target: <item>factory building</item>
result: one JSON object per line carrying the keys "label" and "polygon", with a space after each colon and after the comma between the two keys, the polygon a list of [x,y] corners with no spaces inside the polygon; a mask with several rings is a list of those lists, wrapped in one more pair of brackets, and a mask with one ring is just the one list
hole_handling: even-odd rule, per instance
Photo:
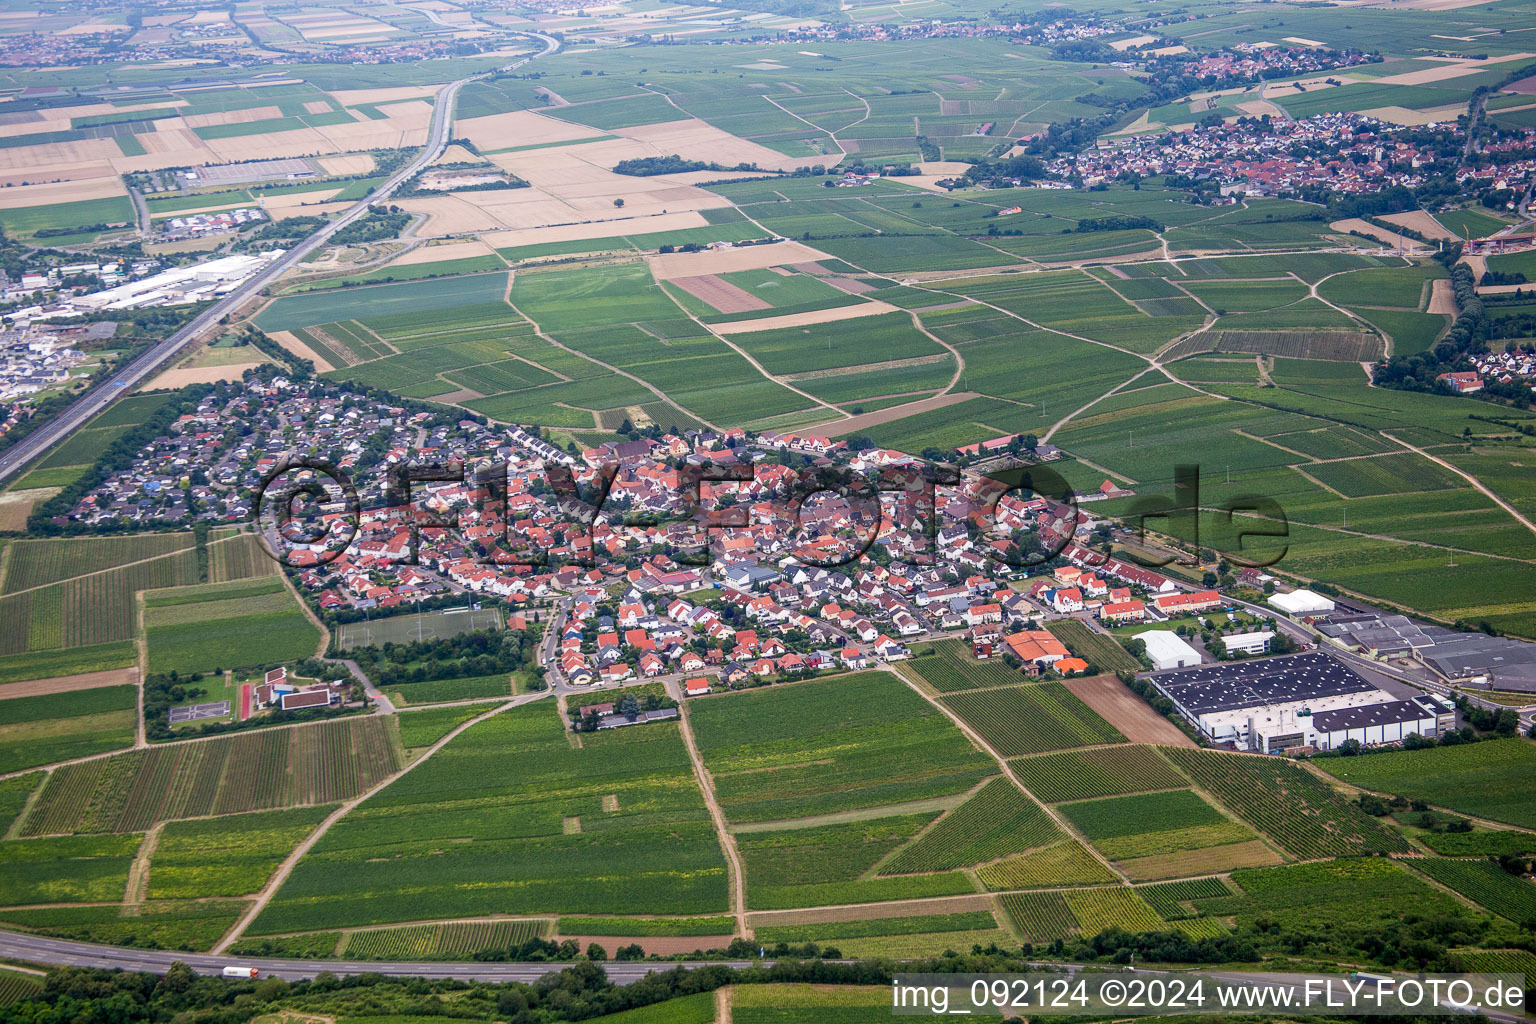
{"label": "factory building", "polygon": [[1454,722],[1454,707],[1447,708],[1436,698],[1401,701],[1320,651],[1303,654],[1182,669],[1153,675],[1150,680],[1209,741],[1245,751],[1279,754],[1302,748],[1331,749],[1350,737],[1366,745],[1395,742],[1414,732],[1432,737]]}

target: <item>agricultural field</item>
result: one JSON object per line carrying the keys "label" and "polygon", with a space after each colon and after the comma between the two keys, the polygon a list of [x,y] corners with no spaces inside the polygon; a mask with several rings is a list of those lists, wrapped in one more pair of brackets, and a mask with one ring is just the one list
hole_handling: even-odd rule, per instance
{"label": "agricultural field", "polygon": [[1058,809],[1097,848],[1109,859],[1121,861],[1250,841],[1256,837],[1249,829],[1228,819],[1189,789],[1177,789],[1063,804]]}
{"label": "agricultural field", "polygon": [[1536,919],[1536,887],[1528,879],[1506,872],[1496,863],[1486,860],[1462,860],[1427,858],[1412,862],[1415,869],[1483,907],[1514,922],[1524,925]]}
{"label": "agricultural field", "polygon": [[1010,780],[999,776],[985,784],[975,795],[940,819],[917,839],[881,865],[879,871],[883,875],[905,874],[944,870],[978,864],[1058,840],[1064,835],[1041,808],[1024,796]]}
{"label": "agricultural field", "polygon": [[1142,664],[1110,636],[1092,631],[1083,622],[1073,619],[1064,619],[1046,624],[1048,631],[1065,645],[1072,654],[1088,662],[1090,672],[1140,671]]}
{"label": "agricultural field", "polygon": [[1136,745],[1086,751],[1064,751],[1010,760],[1010,765],[1028,790],[1042,800],[1051,803],[1183,787],[1188,781],[1151,747]]}
{"label": "agricultural field", "polygon": [[268,577],[263,579],[189,586],[151,592],[145,595],[144,620],[151,672],[190,672],[271,665],[313,655],[322,638],[321,630],[310,621],[280,577]]}
{"label": "agricultural field", "polygon": [[967,643],[957,641],[940,641],[914,647],[914,657],[906,666],[941,694],[984,687],[1017,684],[1021,678],[1018,672],[1009,668],[999,659],[979,661],[973,657]]}
{"label": "agricultural field", "polygon": [[1352,786],[1418,799],[1468,814],[1531,828],[1536,826],[1536,809],[1529,798],[1532,772],[1536,770],[1536,749],[1516,738],[1419,751],[1390,751],[1355,759],[1320,759],[1317,765]]}
{"label": "agricultural field", "polygon": [[697,914],[723,911],[727,904],[725,863],[675,723],[661,723],[584,735],[579,748],[572,745],[552,704],[547,701],[497,713],[471,726],[425,762],[339,820],[300,862],[252,927],[253,936],[351,926],[480,916],[575,913]]}
{"label": "agricultural field", "polygon": [[961,717],[1005,758],[1072,747],[1125,742],[1125,738],[1060,683],[1047,682],[961,693],[942,698],[945,704]]}
{"label": "agricultural field", "polygon": [[976,750],[947,718],[895,677],[883,672],[869,672],[823,681],[700,698],[689,706],[694,732],[728,821],[735,823],[786,820],[952,795],[966,791],[996,769],[992,761]]}
{"label": "agricultural field", "polygon": [[73,759],[133,745],[136,732],[137,710],[137,688],[129,684],[67,693],[0,699],[0,773]]}
{"label": "agricultural field", "polygon": [[372,960],[466,960],[478,953],[507,950],[534,938],[549,938],[553,933],[553,921],[547,917],[517,920],[461,921],[387,929],[367,929],[349,933],[339,954],[349,959]]}
{"label": "agricultural field", "polygon": [[1114,882],[1118,881],[1115,873],[1097,859],[1076,839],[1069,838],[1021,856],[1009,857],[981,867],[977,872],[978,879],[991,891],[1001,891]]}
{"label": "agricultural field", "polygon": [[212,896],[235,897],[258,892],[281,860],[335,808],[325,805],[166,823],[152,857],[148,894],[151,899],[199,899]]}
{"label": "agricultural field", "polygon": [[1209,750],[1166,748],[1162,752],[1199,785],[1237,815],[1297,858],[1350,854],[1407,852],[1407,844],[1398,833],[1387,830],[1305,769],[1279,758],[1225,754]]}
{"label": "agricultural field", "polygon": [[161,821],[332,803],[361,794],[400,768],[402,756],[390,722],[376,717],[250,731],[212,739],[177,743],[66,765],[54,771],[22,825],[21,834],[29,836],[75,833],[133,832],[147,829]]}

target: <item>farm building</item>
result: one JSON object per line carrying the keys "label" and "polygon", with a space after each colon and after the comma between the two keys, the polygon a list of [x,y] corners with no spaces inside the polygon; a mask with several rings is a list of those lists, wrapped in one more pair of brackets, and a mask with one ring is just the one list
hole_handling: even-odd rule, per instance
{"label": "farm building", "polygon": [[[1155,687],[1173,702],[1179,712],[1213,743],[1228,744],[1239,750],[1275,753],[1319,744],[1318,715],[1394,702],[1395,698],[1323,653],[1311,652],[1303,654],[1180,670],[1150,677]],[[1364,727],[1348,716],[1338,719],[1342,730]]]}
{"label": "farm building", "polygon": [[1155,670],[1160,671],[1172,669],[1198,666],[1201,662],[1200,654],[1175,633],[1169,630],[1149,630],[1135,635],[1135,639],[1142,640],[1146,645],[1147,656],[1152,662]]}
{"label": "farm building", "polygon": [[1292,616],[1308,616],[1325,614],[1334,611],[1335,605],[1332,600],[1307,590],[1299,589],[1283,594],[1274,594],[1267,600],[1270,605]]}

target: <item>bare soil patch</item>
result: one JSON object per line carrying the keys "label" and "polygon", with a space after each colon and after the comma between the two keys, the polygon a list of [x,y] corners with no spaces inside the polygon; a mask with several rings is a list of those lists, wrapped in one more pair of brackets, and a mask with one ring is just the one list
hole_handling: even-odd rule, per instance
{"label": "bare soil patch", "polygon": [[1146,880],[1204,875],[1244,867],[1270,866],[1282,863],[1282,858],[1259,839],[1247,842],[1196,850],[1150,856],[1116,863],[1117,867],[1133,880]]}
{"label": "bare soil patch", "polygon": [[475,240],[467,240],[438,245],[419,246],[407,252],[398,259],[391,262],[392,266],[409,266],[490,255],[493,251],[482,242]]}
{"label": "bare soil patch", "polygon": [[315,363],[317,373],[337,368],[332,363],[313,350],[291,333],[286,331],[273,331],[268,335],[284,348]]}
{"label": "bare soil patch", "polygon": [[245,371],[257,367],[261,363],[253,361],[245,363],[219,366],[208,366],[185,368],[173,368],[162,373],[143,386],[140,390],[177,389],[193,384],[212,383],[223,381],[239,381]]}
{"label": "bare soil patch", "polygon": [[833,276],[822,278],[826,283],[840,290],[850,294],[863,294],[876,290],[876,286],[866,281],[850,278]]}
{"label": "bare soil patch", "polygon": [[935,410],[980,396],[976,393],[961,391],[931,397],[849,417],[841,420],[835,420],[819,425],[824,428],[831,428],[835,436],[855,433],[909,416]]}
{"label": "bare soil patch", "polygon": [[907,900],[883,904],[757,912],[749,914],[749,921],[754,928],[763,925],[792,925],[880,919],[982,910],[989,911],[994,909],[992,898],[984,893],[955,898],[922,900]]}
{"label": "bare soil patch", "polygon": [[660,937],[656,936],[623,937],[613,936],[572,936],[561,933],[559,939],[574,939],[584,951],[589,944],[595,943],[604,948],[611,959],[620,947],[638,943],[647,954],[667,955],[691,953],[696,950],[725,948],[734,939],[733,935]]}
{"label": "bare soil patch", "polygon": [[1458,314],[1452,283],[1449,279],[1438,279],[1431,282],[1432,288],[1427,312],[1454,316]]}
{"label": "bare soil patch", "polygon": [[137,668],[126,667],[103,671],[5,684],[0,687],[0,699],[9,699],[78,691],[103,687],[138,683]]}
{"label": "bare soil patch", "polygon": [[1084,678],[1070,678],[1064,681],[1069,690],[1134,743],[1141,743],[1185,747],[1197,746],[1192,740],[1165,718],[1157,713],[1111,674]]}
{"label": "bare soil patch", "polygon": [[1331,223],[1330,228],[1335,231],[1347,232],[1356,232],[1376,239],[1392,247],[1410,249],[1415,247],[1419,244],[1408,236],[1395,233],[1379,227],[1359,218],[1352,218]]}
{"label": "bare soil patch", "polygon": [[722,313],[740,313],[771,308],[770,304],[738,286],[724,280],[716,275],[704,275],[692,277],[674,278],[672,283]]}
{"label": "bare soil patch", "polygon": [[826,254],[799,242],[785,241],[775,243],[735,247],[728,249],[688,253],[663,254],[647,258],[655,278],[659,281],[698,276],[812,262],[831,258]]}
{"label": "bare soil patch", "polygon": [[1437,221],[1428,213],[1422,210],[1383,215],[1381,219],[1393,224],[1416,231],[1432,239],[1458,240],[1456,235]]}
{"label": "bare soil patch", "polygon": [[25,530],[27,520],[33,507],[57,494],[63,488],[57,487],[5,491],[0,494],[0,530],[21,532]]}
{"label": "bare soil patch", "polygon": [[751,320],[722,323],[712,325],[713,330],[723,334],[748,333],[781,328],[810,326],[878,315],[898,311],[897,307],[878,301],[867,301],[854,305]]}

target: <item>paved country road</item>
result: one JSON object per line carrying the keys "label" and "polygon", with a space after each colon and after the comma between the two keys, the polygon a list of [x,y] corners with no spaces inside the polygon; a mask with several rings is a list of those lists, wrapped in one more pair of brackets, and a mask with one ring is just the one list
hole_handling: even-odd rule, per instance
{"label": "paved country road", "polygon": [[[263,288],[323,245],[338,231],[365,215],[369,206],[387,199],[402,183],[437,159],[446,147],[453,121],[453,106],[458,91],[469,82],[491,75],[490,71],[451,82],[438,93],[427,144],[415,159],[392,175],[384,184],[272,263],[243,282],[180,330],[154,345],[103,382],[90,389],[50,421],[0,455],[0,482],[11,476],[134,387],[174,360],[226,315],[242,306]],[[545,49],[500,68],[507,72],[538,58],[557,52],[560,41],[537,32],[518,33],[541,41]]]}
{"label": "paved country road", "polygon": [[[291,980],[311,978],[323,970],[340,975],[370,973],[397,976],[444,978],[493,982],[520,981],[531,982],[551,972],[567,967],[568,963],[388,962],[286,959],[203,954],[106,946],[18,933],[0,932],[0,959],[55,965],[163,973],[175,962],[182,962],[201,974],[217,974],[227,965],[257,968],[263,977],[276,976]],[[625,985],[653,972],[669,970],[676,965],[668,963],[616,962],[602,964],[612,981]],[[746,961],[726,961],[725,966],[741,968],[753,965]]]}

